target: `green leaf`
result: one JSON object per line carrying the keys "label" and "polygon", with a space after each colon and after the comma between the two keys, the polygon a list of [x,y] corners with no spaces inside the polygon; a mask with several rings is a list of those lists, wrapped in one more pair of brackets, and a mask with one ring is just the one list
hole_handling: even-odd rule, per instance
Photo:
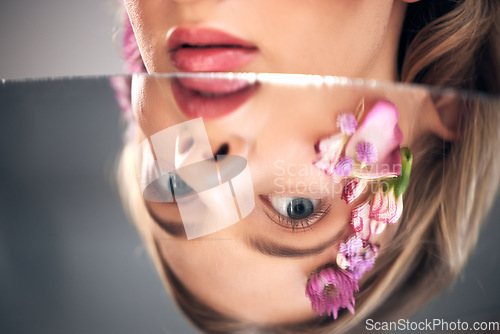
{"label": "green leaf", "polygon": [[401,161],[401,174],[395,179],[394,184],[394,193],[396,200],[405,192],[407,188],[409,183],[412,163],[413,158],[410,150],[407,146],[400,149]]}

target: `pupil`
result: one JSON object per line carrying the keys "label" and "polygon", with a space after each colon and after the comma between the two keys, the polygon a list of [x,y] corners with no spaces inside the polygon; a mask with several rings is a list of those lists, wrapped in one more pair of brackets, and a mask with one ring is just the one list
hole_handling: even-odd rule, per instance
{"label": "pupil", "polygon": [[290,218],[295,219],[300,219],[305,218],[312,214],[314,210],[314,206],[312,202],[309,200],[305,198],[295,198],[288,204],[287,209],[287,213]]}
{"label": "pupil", "polygon": [[170,185],[172,193],[177,197],[181,197],[186,195],[190,193],[193,189],[185,182],[183,180],[180,176],[175,173],[172,173],[170,177]]}

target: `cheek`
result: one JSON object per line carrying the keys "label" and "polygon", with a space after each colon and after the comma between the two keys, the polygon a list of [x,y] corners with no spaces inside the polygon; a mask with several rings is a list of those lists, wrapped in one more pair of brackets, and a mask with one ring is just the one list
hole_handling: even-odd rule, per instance
{"label": "cheek", "polygon": [[289,11],[293,10],[294,14],[284,15],[280,14],[280,25],[276,25],[272,19],[262,23],[267,26],[268,36],[263,34],[265,46],[264,51],[269,51],[269,59],[272,64],[271,68],[277,68],[281,72],[289,71],[304,73],[331,74],[347,76],[362,76],[372,65],[379,53],[385,37],[392,7],[390,2],[386,2],[346,1],[336,1],[320,2],[315,6],[303,6],[295,3]]}
{"label": "cheek", "polygon": [[297,321],[309,319],[314,316],[309,301],[305,296],[306,277],[303,272],[302,261],[289,261],[256,255],[245,250],[241,240],[218,240],[188,241],[173,241],[169,243],[164,243],[160,246],[165,257],[171,268],[191,293],[206,304],[222,313],[238,319],[261,323],[276,323],[293,320]]}
{"label": "cheek", "polygon": [[171,93],[171,81],[166,78],[144,77],[146,76],[135,76],[132,81],[132,104],[134,116],[144,134],[149,137],[162,130],[166,129],[171,126],[178,124],[186,120],[177,112],[178,107]]}
{"label": "cheek", "polygon": [[163,50],[162,46],[166,47],[166,31],[168,31],[169,21],[172,15],[164,15],[172,10],[170,8],[170,2],[164,1],[160,2],[154,1],[134,0],[136,1],[126,1],[126,10],[133,28],[142,57],[148,73],[152,73],[157,71],[158,64],[164,63],[163,54],[157,50]]}

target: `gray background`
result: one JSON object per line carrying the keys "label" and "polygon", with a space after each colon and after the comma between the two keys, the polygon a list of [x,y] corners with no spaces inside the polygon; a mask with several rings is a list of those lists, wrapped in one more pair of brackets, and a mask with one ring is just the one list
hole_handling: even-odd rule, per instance
{"label": "gray background", "polygon": [[115,74],[122,73],[122,62],[117,41],[113,42],[114,33],[120,28],[119,19],[121,11],[121,0],[16,0],[0,0],[0,78],[26,78],[54,76]]}
{"label": "gray background", "polygon": [[[63,81],[4,84],[0,90],[0,333],[134,333],[141,332],[186,333],[190,331],[169,299],[148,258],[134,229],[122,213],[111,174],[120,145],[119,114],[106,78],[67,83]],[[23,1],[0,1],[0,78],[17,78],[120,73],[122,68],[120,56],[112,39],[118,7],[114,0],[100,1],[27,0]],[[446,291],[416,316],[415,320],[442,318],[448,321],[500,321],[500,254],[498,241],[500,205],[498,201],[469,266],[452,290]]]}
{"label": "gray background", "polygon": [[121,145],[120,114],[107,78],[100,79],[15,82],[0,85],[0,333],[190,333],[194,332],[182,319],[181,315],[170,300],[135,230],[123,213],[114,180],[114,168]]}

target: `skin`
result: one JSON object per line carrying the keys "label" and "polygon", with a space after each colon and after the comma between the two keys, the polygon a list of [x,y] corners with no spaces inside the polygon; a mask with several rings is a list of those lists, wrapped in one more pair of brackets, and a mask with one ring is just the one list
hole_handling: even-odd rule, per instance
{"label": "skin", "polygon": [[[316,155],[314,145],[321,139],[338,131],[334,121],[339,111],[354,110],[363,93],[351,95],[340,91],[334,97],[321,94],[313,90],[296,90],[263,86],[258,94],[238,111],[226,117],[204,122],[214,153],[224,145],[228,146],[229,153],[246,157],[251,168],[257,207],[246,219],[218,232],[189,241],[184,237],[179,211],[174,204],[145,202],[153,217],[143,217],[150,225],[161,255],[188,289],[203,302],[231,317],[261,324],[298,322],[316,317],[304,292],[308,274],[324,264],[334,262],[339,244],[352,233],[349,223],[351,210],[356,203],[347,206],[339,197],[338,189],[327,176],[311,167]],[[313,1],[289,0],[216,1],[206,0],[126,0],[125,2],[148,73],[176,72],[176,68],[171,64],[166,46],[167,33],[175,26],[217,28],[255,44],[260,54],[250,63],[233,71],[252,72],[282,72],[324,74],[385,80],[396,80],[396,55],[405,6],[403,1],[379,0],[317,0]],[[168,91],[168,80],[147,80],[136,85],[137,97],[134,101],[137,119],[142,130],[140,141],[167,127],[188,120],[175,106],[171,97],[160,93]],[[422,113],[416,113],[427,100],[425,93],[417,91],[403,97],[387,92],[378,93],[394,102],[402,111],[399,124],[405,136],[404,145],[414,146],[417,138],[430,131],[445,131],[434,108],[427,106]],[[311,198],[320,200],[319,208],[327,212],[299,229],[281,223],[268,198],[282,196]],[[296,252],[286,257],[265,253],[249,240],[278,244]],[[380,242],[390,238],[392,232],[386,232]],[[164,105],[171,106],[169,114],[164,112]],[[335,108],[330,106],[335,97]]]}
{"label": "skin", "polygon": [[376,1],[366,0],[317,0],[313,1],[289,0],[222,1],[206,0],[163,1],[133,0],[126,0],[125,4],[138,40],[145,64],[149,73],[172,72],[177,71],[170,62],[166,46],[167,35],[172,27],[202,27],[219,29],[250,42],[259,48],[259,56],[252,63],[240,68],[235,68],[234,71],[320,74],[322,75],[332,74],[344,76],[392,80],[396,80],[396,62],[397,46],[401,27],[404,16],[405,5],[403,1],[383,0]]}

